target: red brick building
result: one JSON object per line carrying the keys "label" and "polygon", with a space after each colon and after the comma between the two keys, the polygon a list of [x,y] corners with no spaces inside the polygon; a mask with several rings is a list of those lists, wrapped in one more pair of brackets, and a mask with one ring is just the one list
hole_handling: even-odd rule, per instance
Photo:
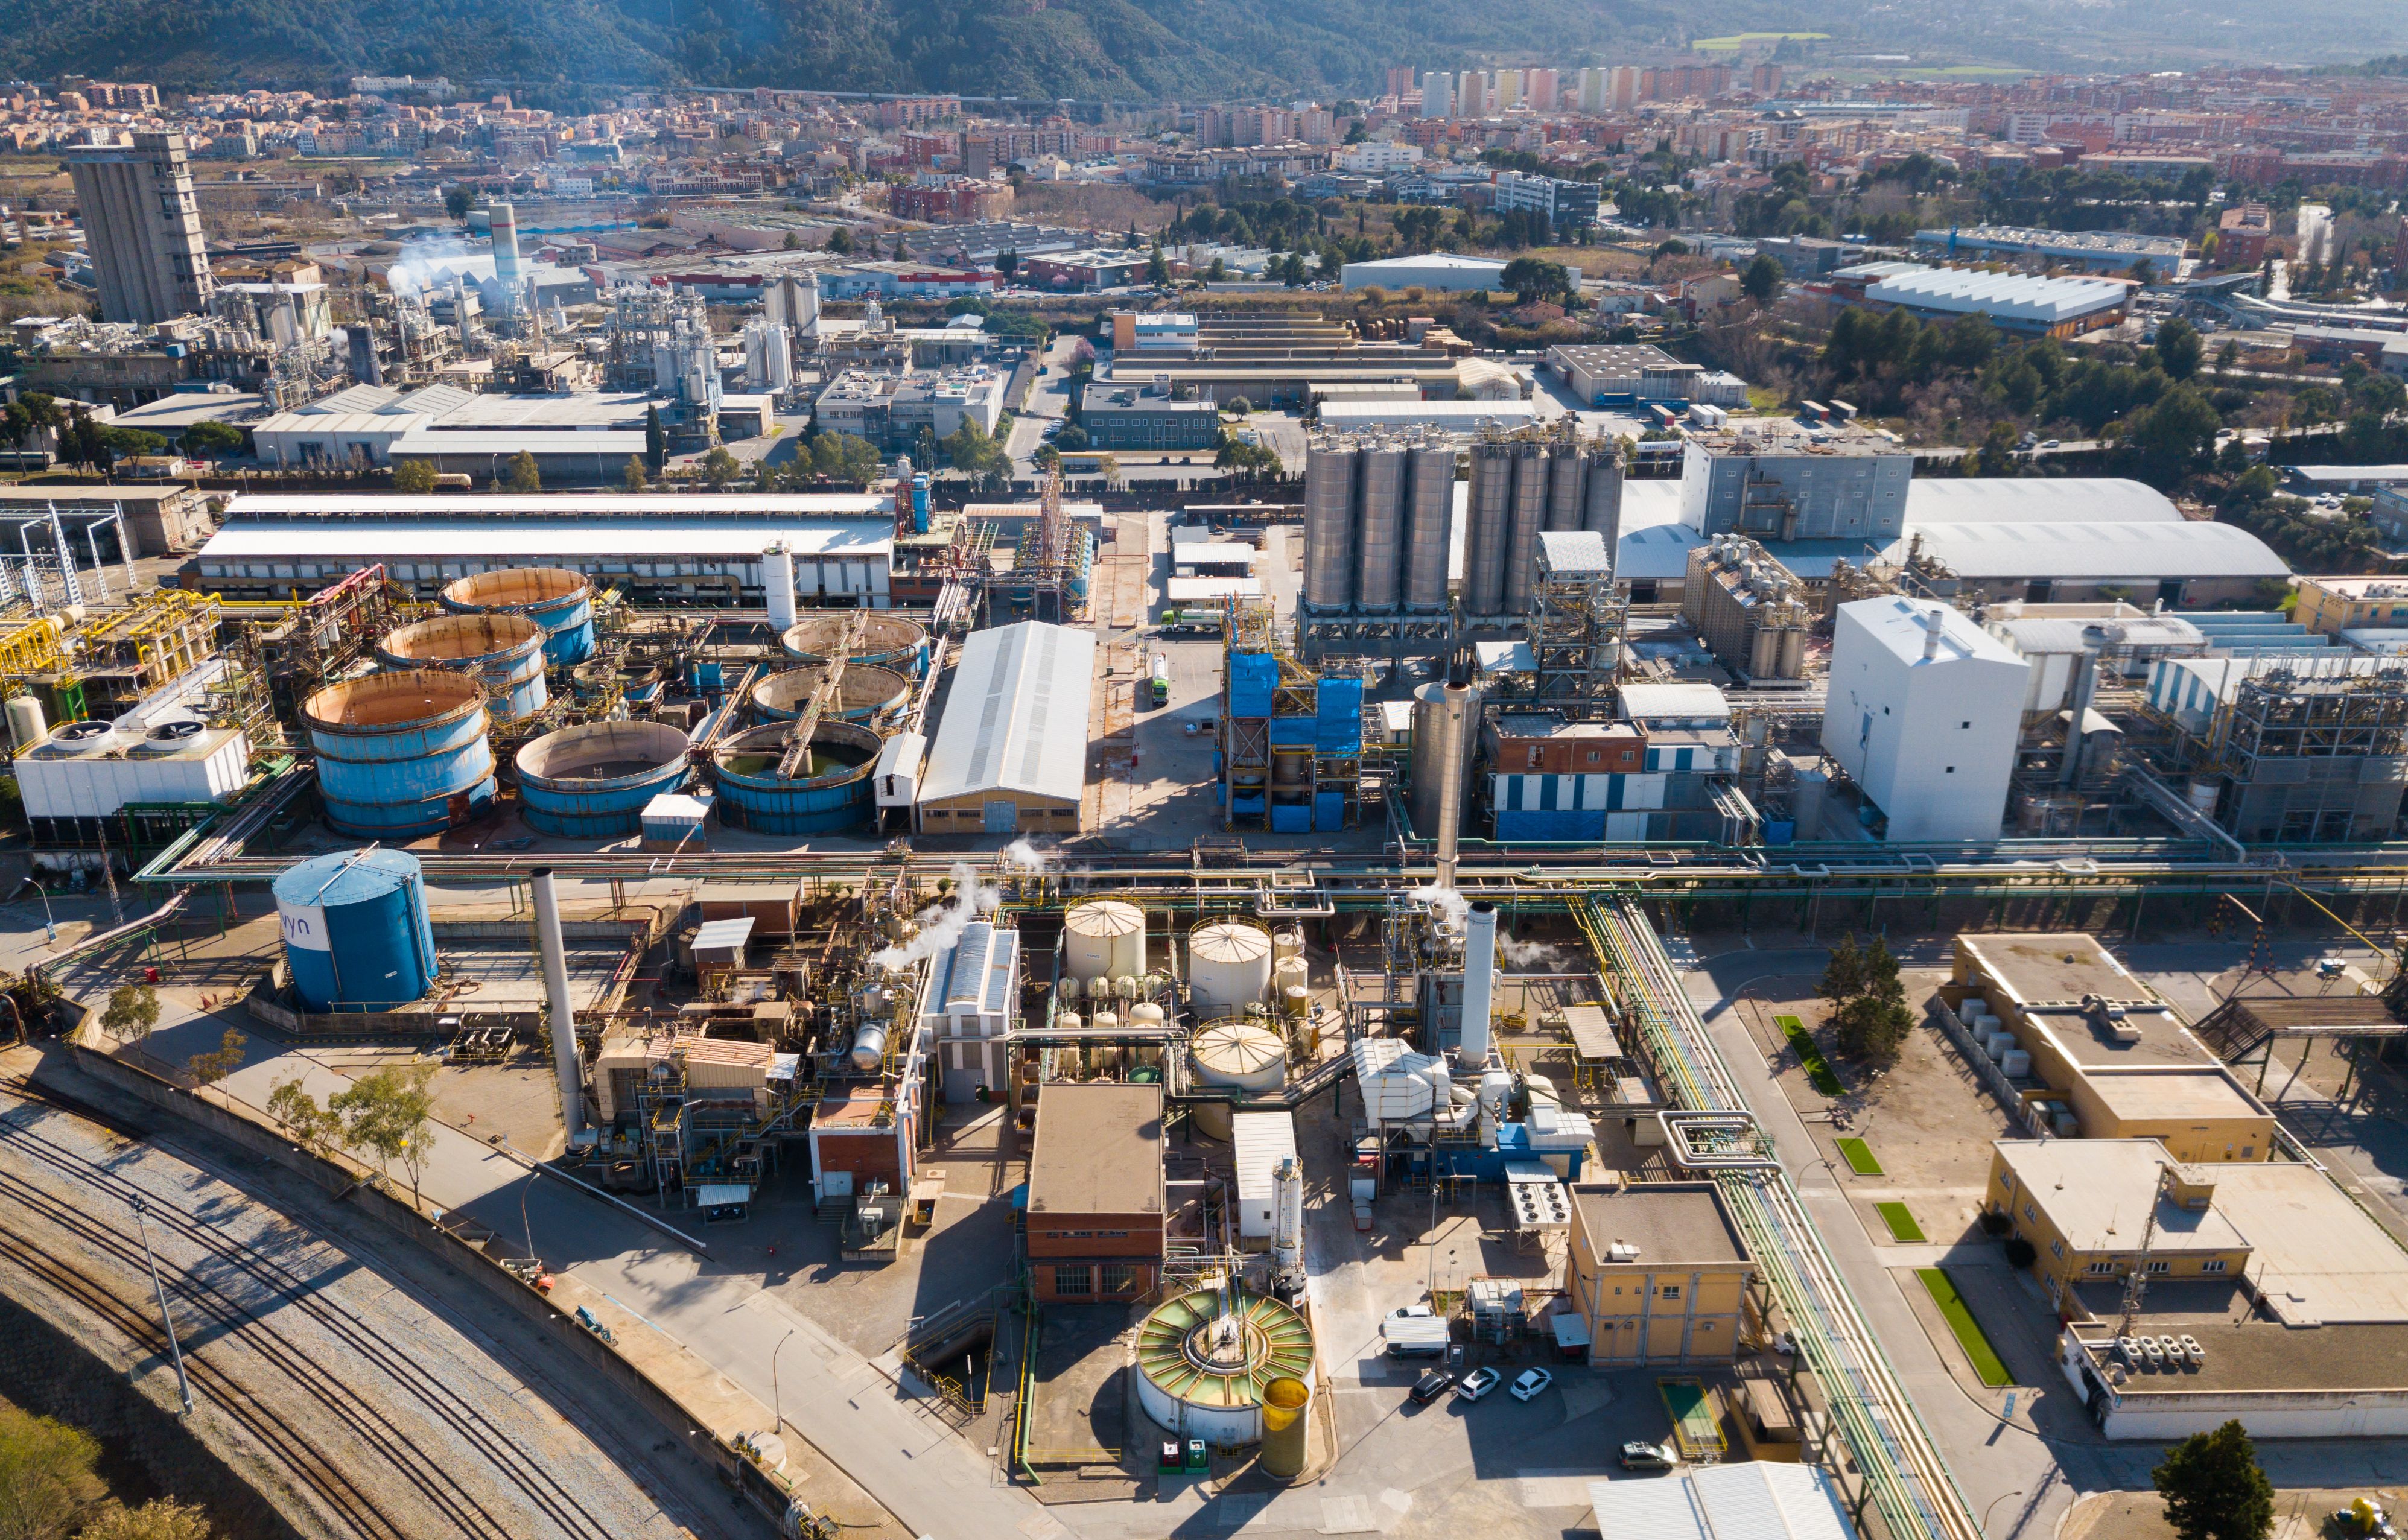
{"label": "red brick building", "polygon": [[1045,1303],[1134,1299],[1154,1289],[1162,1262],[1165,1232],[1164,1104],[1160,1086],[1086,1083],[1045,1085],[1039,1100],[1038,1125],[1028,1175],[1025,1242],[1036,1299]]}

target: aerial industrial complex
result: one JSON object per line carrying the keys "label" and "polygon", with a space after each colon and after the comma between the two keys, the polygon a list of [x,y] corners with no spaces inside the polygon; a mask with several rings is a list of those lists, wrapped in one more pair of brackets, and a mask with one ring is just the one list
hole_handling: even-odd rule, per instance
{"label": "aerial industrial complex", "polygon": [[[1037,145],[923,131],[964,104],[876,100],[929,175],[748,199],[711,183],[662,224],[554,217],[580,137],[545,136],[543,185],[481,187],[440,242],[368,228],[221,280],[184,134],[98,126],[65,147],[99,315],[20,320],[0,566],[0,703],[18,813],[0,849],[0,1202],[1,1398],[106,1429],[161,1490],[200,1495],[225,1533],[971,1537],[1267,1533],[1917,1540],[2123,1533],[2162,1447],[2238,1425],[2299,1514],[2374,1503],[2408,1429],[2408,1204],[2399,1180],[2408,590],[2375,567],[2295,572],[2301,549],[2366,554],[2398,487],[2372,464],[2298,479],[2333,503],[2269,515],[2269,446],[2204,426],[2189,462],[2232,481],[2222,519],[2136,435],[1934,446],[1928,402],[1882,412],[1764,384],[1729,337],[1806,280],[1817,349],[1880,335],[2096,373],[2152,349],[2136,415],[2189,386],[2172,307],[2182,238],[1986,226],[1845,243],[1766,235],[1743,256],[1631,245],[1662,292],[1422,246],[1289,271],[1278,253],[1058,229],[1005,220]],[[1292,185],[1299,221],[1378,175],[1546,238],[1619,219],[1593,181],[1419,155],[1505,77],[1405,73],[1340,148],[1321,110],[1192,113],[1123,166],[1165,186]],[[1510,90],[1622,111],[1655,85],[1530,69]],[[2357,360],[2358,437],[2388,432],[2377,370]],[[1767,107],[1766,133],[1806,134],[1828,107]],[[108,453],[109,434],[174,435],[177,453]],[[1054,157],[1118,153],[1062,122]]]}

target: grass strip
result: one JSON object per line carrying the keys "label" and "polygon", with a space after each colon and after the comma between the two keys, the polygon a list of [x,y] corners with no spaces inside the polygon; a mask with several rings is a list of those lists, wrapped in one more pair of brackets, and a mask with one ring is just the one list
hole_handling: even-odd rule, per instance
{"label": "grass strip", "polygon": [[1799,1019],[1790,1014],[1775,1017],[1775,1022],[1798,1055],[1810,1081],[1820,1094],[1836,1097],[1843,1094],[1844,1089],[1831,1065]]}
{"label": "grass strip", "polygon": [[1877,1176],[1884,1175],[1884,1169],[1863,1139],[1858,1137],[1842,1137],[1835,1141],[1839,1151],[1854,1172],[1859,1176]]}
{"label": "grass strip", "polygon": [[1942,1315],[1983,1384],[1988,1388],[2002,1388],[2014,1383],[2011,1375],[1975,1319],[1954,1283],[1942,1268],[1918,1268],[1917,1275]]}
{"label": "grass strip", "polygon": [[1874,1205],[1896,1241],[1907,1244],[1918,1244],[1927,1242],[1928,1238],[1903,1202],[1883,1202]]}

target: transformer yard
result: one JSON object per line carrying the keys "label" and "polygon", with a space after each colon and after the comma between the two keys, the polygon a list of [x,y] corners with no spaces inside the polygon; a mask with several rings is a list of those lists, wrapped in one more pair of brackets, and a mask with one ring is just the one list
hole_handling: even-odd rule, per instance
{"label": "transformer yard", "polygon": [[[1613,447],[1537,434],[1481,441],[1474,578],[1513,635],[1470,640],[1449,617],[1444,445],[1315,441],[1326,469],[1302,523],[1237,506],[1088,520],[1047,485],[1032,506],[934,520],[898,486],[919,585],[808,609],[783,538],[690,608],[580,567],[351,573],[280,602],[166,590],[0,615],[0,664],[25,825],[0,924],[22,1036],[0,1093],[0,1187],[75,1246],[0,1244],[0,1291],[165,1398],[180,1351],[210,1452],[293,1533],[436,1533],[476,1485],[501,1493],[484,1533],[1068,1534],[1582,1533],[1667,1482],[1698,1505],[1773,1500],[1816,1537],[2045,1533],[2080,1488],[2140,1487],[2161,1442],[2243,1415],[2273,1462],[2286,1442],[2408,1434],[2408,1374],[2388,1368],[2408,1290],[2388,1008],[2403,883],[2383,851],[2334,845],[2252,863],[2197,817],[2084,850],[2049,836],[1901,845],[1802,836],[1792,713],[1646,670],[1636,611],[1587,543],[1620,517]],[[331,1392],[265,1336],[259,1294],[351,1265],[401,1280],[389,1305],[337,1285],[314,1351],[367,1353],[372,1370]],[[1888,1045],[1852,1035],[1868,1008],[1817,991],[1842,935],[1902,962]],[[367,1447],[232,1411],[302,1394],[342,1421],[391,1404],[419,1420]],[[108,1148],[194,1164],[145,1190],[165,1272],[150,1287]],[[1899,666],[1997,661],[1944,620],[1882,615]],[[2114,1233],[2016,1185],[2072,1160],[2097,1171]],[[211,1281],[195,1191],[282,1273]],[[2214,1256],[2141,1232],[2159,1204],[2247,1237]],[[1155,602],[1237,546],[1256,576],[1201,606]],[[547,1431],[441,1400],[425,1379],[484,1384]],[[2328,1216],[2350,1262],[2321,1267],[2278,1205]],[[507,1451],[559,1449],[551,1476]]]}

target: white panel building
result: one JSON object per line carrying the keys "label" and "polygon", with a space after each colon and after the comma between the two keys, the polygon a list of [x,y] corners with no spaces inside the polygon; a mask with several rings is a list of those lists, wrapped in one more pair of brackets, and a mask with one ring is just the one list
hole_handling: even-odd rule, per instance
{"label": "white panel building", "polygon": [[958,938],[934,954],[922,1004],[921,1025],[933,1034],[943,1094],[950,1104],[971,1102],[982,1088],[997,1094],[1004,1089],[1008,1057],[1001,1038],[1016,1025],[1020,986],[1019,931],[979,919],[964,925]]}
{"label": "white panel building", "polygon": [[1821,741],[1826,752],[1842,766],[1887,820],[1885,837],[1892,843],[1998,839],[2004,818],[2030,663],[1966,616],[1945,606],[1890,596],[1842,605],[1837,611]]}

